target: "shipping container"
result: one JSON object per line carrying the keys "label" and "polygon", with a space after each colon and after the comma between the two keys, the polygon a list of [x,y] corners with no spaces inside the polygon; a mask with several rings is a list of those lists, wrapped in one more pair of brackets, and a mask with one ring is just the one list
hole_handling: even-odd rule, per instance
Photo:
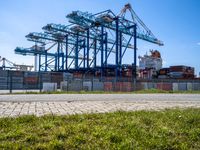
{"label": "shipping container", "polygon": [[83,78],[83,74],[81,73],[73,73],[73,77],[76,78]]}
{"label": "shipping container", "polygon": [[24,89],[39,89],[40,87],[40,85],[38,84],[25,84],[24,87]]}
{"label": "shipping container", "polygon": [[86,91],[92,91],[92,82],[90,81],[84,81],[83,84],[83,90]]}
{"label": "shipping container", "polygon": [[193,79],[195,77],[194,73],[194,69],[193,67],[185,66],[171,66],[170,69],[170,77],[173,78],[178,78],[189,79]]}
{"label": "shipping container", "polygon": [[6,70],[0,70],[0,77],[7,77],[8,75],[8,71]]}
{"label": "shipping container", "polygon": [[7,83],[9,78],[5,77],[0,77],[0,85],[3,83]]}
{"label": "shipping container", "polygon": [[27,84],[38,84],[38,77],[24,77],[24,83]]}
{"label": "shipping container", "polygon": [[51,75],[51,82],[56,83],[57,83],[57,87],[60,88],[60,84],[63,80],[63,73],[61,72],[52,72]]}
{"label": "shipping container", "polygon": [[161,69],[160,69],[158,74],[161,75],[169,75],[167,74],[171,71],[170,70],[169,68],[163,68]]}
{"label": "shipping container", "polygon": [[37,72],[24,72],[24,76],[27,77],[38,77],[39,75],[39,73]]}
{"label": "shipping container", "polygon": [[112,82],[104,82],[104,91],[113,91],[113,86]]}
{"label": "shipping container", "polygon": [[148,85],[148,89],[155,89],[156,87],[156,83],[150,82],[148,82],[147,85]]}
{"label": "shipping container", "polygon": [[136,85],[136,90],[139,91],[144,89],[144,87],[142,83],[141,82],[137,82]]}
{"label": "shipping container", "polygon": [[[23,84],[24,80],[24,78],[22,77],[12,77],[12,82],[15,83],[19,83]],[[10,82],[10,77],[8,81]]]}
{"label": "shipping container", "polygon": [[200,89],[200,83],[193,83],[193,85],[192,90],[197,91],[199,91]]}
{"label": "shipping container", "polygon": [[171,91],[172,89],[172,84],[170,83],[166,83],[163,82],[155,84],[158,86],[156,88],[160,90]]}
{"label": "shipping container", "polygon": [[69,79],[73,78],[73,74],[64,72],[63,75],[64,80],[65,79]]}
{"label": "shipping container", "polygon": [[141,83],[144,90],[148,90],[149,88],[148,87],[148,83],[147,82],[143,82]]}
{"label": "shipping container", "polygon": [[24,77],[24,72],[22,71],[10,71],[9,74],[13,76],[11,77]]}
{"label": "shipping container", "polygon": [[178,83],[173,83],[172,85],[173,85],[172,89],[174,90],[172,91],[178,91],[179,90],[178,85]]}
{"label": "shipping container", "polygon": [[9,86],[6,84],[0,84],[0,90],[5,90],[9,89]]}
{"label": "shipping container", "polygon": [[188,91],[192,91],[193,87],[193,84],[188,82],[187,85],[187,89]]}
{"label": "shipping container", "polygon": [[104,83],[102,82],[93,82],[93,91],[103,91],[104,89]]}
{"label": "shipping container", "polygon": [[71,91],[81,91],[83,89],[83,85],[82,80],[81,80],[76,79],[68,83],[68,90]]}
{"label": "shipping container", "polygon": [[52,92],[57,91],[57,83],[43,83],[43,87],[42,91],[45,92]]}
{"label": "shipping container", "polygon": [[62,83],[61,81],[60,87],[61,91],[68,91],[68,82],[67,81],[63,81]]}
{"label": "shipping container", "polygon": [[168,79],[170,77],[167,75],[160,75],[159,74],[158,79]]}
{"label": "shipping container", "polygon": [[[21,83],[12,83],[12,89],[15,90],[19,90],[24,88],[24,85]],[[10,88],[9,84],[8,87]]]}
{"label": "shipping container", "polygon": [[113,90],[117,92],[122,91],[123,87],[123,82],[114,82],[113,85]]}
{"label": "shipping container", "polygon": [[125,92],[131,92],[132,90],[132,83],[130,82],[123,82],[122,85],[122,91]]}
{"label": "shipping container", "polygon": [[181,91],[186,91],[187,89],[187,83],[178,83],[178,90]]}

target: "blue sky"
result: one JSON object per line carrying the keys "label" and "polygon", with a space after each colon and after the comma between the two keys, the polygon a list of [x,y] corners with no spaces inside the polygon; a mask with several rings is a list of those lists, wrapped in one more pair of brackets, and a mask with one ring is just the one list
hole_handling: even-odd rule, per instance
{"label": "blue sky", "polygon": [[27,57],[14,54],[14,49],[18,46],[31,47],[32,43],[27,41],[25,37],[28,33],[33,31],[40,32],[42,31],[42,27],[48,23],[56,23],[67,24],[67,19],[64,17],[73,10],[77,10],[88,11],[93,13],[108,9],[110,9],[117,13],[121,10],[124,5],[129,2],[139,16],[155,35],[165,43],[165,46],[161,47],[145,42],[139,41],[138,46],[139,50],[137,55],[142,55],[149,51],[149,49],[157,49],[161,52],[164,62],[164,67],[172,65],[189,65],[195,67],[196,73],[200,71],[200,9],[200,0],[128,0],[130,1],[122,0],[74,0],[72,1],[66,0],[2,0],[0,2],[0,55],[20,64],[33,64],[33,57],[25,56]]}

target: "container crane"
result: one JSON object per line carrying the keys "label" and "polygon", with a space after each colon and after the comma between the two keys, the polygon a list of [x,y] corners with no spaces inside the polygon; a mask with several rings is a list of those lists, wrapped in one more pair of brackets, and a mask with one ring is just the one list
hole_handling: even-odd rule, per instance
{"label": "container crane", "polygon": [[[34,42],[36,44],[45,45],[46,48],[48,43],[51,43],[50,47],[42,51],[38,51],[33,48],[28,49],[18,48],[15,51],[16,53],[24,55],[28,54],[33,55],[45,55],[45,71],[47,71],[47,67],[49,67],[49,64],[53,62],[55,63],[55,68],[50,70],[59,71],[79,71],[84,70],[84,72],[95,71],[101,72],[101,76],[105,76],[104,75],[105,70],[110,70],[115,71],[116,78],[119,74],[121,77],[121,72],[124,66],[126,66],[123,61],[126,61],[124,57],[127,50],[134,51],[134,62],[131,64],[127,64],[128,68],[132,67],[133,75],[136,80],[136,64],[137,38],[160,46],[164,45],[162,41],[158,40],[151,31],[142,21],[137,15],[132,8],[130,4],[126,4],[119,14],[117,15],[110,10],[106,10],[95,14],[79,11],[73,11],[66,16],[70,24],[65,25],[57,24],[52,23],[48,24],[42,28],[45,33],[40,33],[32,32],[26,36],[27,40]],[[129,11],[131,14],[131,19],[126,17],[126,13]],[[54,59],[48,60],[47,57],[48,55],[54,57]],[[51,53],[53,49],[55,53]]]}
{"label": "container crane", "polygon": [[[134,39],[134,64],[133,62],[134,68],[133,67],[134,73],[135,79],[136,77],[136,61],[137,39],[140,39],[160,46],[164,45],[162,41],[158,40],[151,31],[142,21],[137,15],[132,8],[130,4],[126,4],[124,8],[121,11],[119,15],[115,15],[111,10],[107,10],[96,14],[87,13],[89,12],[74,11],[66,16],[69,20],[69,22],[83,27],[91,30],[95,28],[95,29],[99,29],[102,33],[101,39],[105,39],[103,33],[105,30],[109,31],[111,30],[115,32],[115,49],[116,53],[115,58],[116,73],[117,75],[117,70],[122,66],[122,62],[123,54],[125,53],[126,49],[126,47],[122,53],[122,46],[121,42],[126,40],[128,45],[130,43],[132,38]],[[103,58],[104,54],[104,48],[102,44],[101,53],[101,64],[102,68],[104,66],[104,62]],[[131,14],[132,18],[132,20],[128,20],[125,16],[128,10]],[[129,36],[128,40],[125,37]]]}
{"label": "container crane", "polygon": [[2,64],[0,68],[2,68],[4,70],[8,69],[13,70],[27,71],[31,71],[33,68],[33,66],[29,65],[21,65],[14,63],[11,61],[5,58],[0,56],[0,63],[2,63]]}
{"label": "container crane", "polygon": [[144,23],[138,16],[133,9],[130,3],[128,3],[128,5],[127,3],[121,11],[119,15],[118,13],[118,17],[120,17],[124,19],[125,19],[125,16],[128,10],[130,12],[132,21],[133,21],[133,23],[137,25],[137,38],[143,40],[156,44],[160,46],[162,46],[165,44],[162,41],[158,40],[152,32]]}

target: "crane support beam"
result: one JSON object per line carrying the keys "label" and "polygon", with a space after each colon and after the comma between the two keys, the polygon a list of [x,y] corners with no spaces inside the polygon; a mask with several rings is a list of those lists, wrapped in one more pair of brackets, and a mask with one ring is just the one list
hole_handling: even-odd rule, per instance
{"label": "crane support beam", "polygon": [[[70,30],[69,27],[69,26],[62,25],[58,24],[48,24],[42,28],[43,30],[55,33],[61,33],[72,35],[76,35],[76,33]],[[90,31],[90,35],[89,38],[94,40],[95,39],[99,41],[101,41],[101,38],[99,33],[91,33]],[[79,33],[79,37],[80,36],[84,38],[87,38],[88,34],[87,36],[88,33],[84,33],[86,32],[82,33]],[[112,39],[108,39],[108,44],[113,44],[116,42]],[[131,49],[133,49],[134,46],[130,44],[127,46]],[[123,43],[122,45],[124,48],[127,44],[128,43]],[[86,28],[86,26],[83,27]],[[87,30],[89,30],[88,28]]]}
{"label": "crane support beam", "polygon": [[[45,57],[45,51],[38,51],[34,49],[29,48],[25,49],[27,48],[21,48],[17,47],[15,50],[16,55],[17,54],[21,54],[25,56],[27,55],[32,56],[36,55],[34,54],[40,55],[44,57]],[[53,57],[57,56],[57,53],[50,53],[48,52],[46,53],[48,57]],[[67,57],[71,59],[73,59],[76,57],[74,56],[68,55]],[[84,58],[79,56],[78,59],[83,60]],[[66,57],[66,55],[63,56]]]}
{"label": "crane support beam", "polygon": [[[123,18],[124,17],[119,18],[120,25],[119,30],[121,32],[128,35],[132,36],[134,33],[133,29],[132,31],[132,27],[134,24],[141,25],[139,26],[145,30],[140,31],[138,30],[137,34],[137,38],[143,40],[147,41],[151,43],[157,44],[161,46],[163,46],[164,45],[162,41],[158,40],[146,26],[136,14],[131,7],[130,9],[129,7],[132,17],[133,21],[130,21]],[[97,22],[101,25],[112,30],[116,30],[116,25],[113,23],[107,23],[99,21],[99,16],[107,15],[109,13],[105,11],[94,15],[86,12],[77,11],[73,11],[73,12],[65,17],[69,18],[69,21],[75,24],[77,24],[84,27],[90,28],[94,27],[94,26]],[[115,19],[115,17],[113,14],[113,19]],[[112,14],[114,13],[108,12]],[[118,17],[120,17],[119,15]]]}

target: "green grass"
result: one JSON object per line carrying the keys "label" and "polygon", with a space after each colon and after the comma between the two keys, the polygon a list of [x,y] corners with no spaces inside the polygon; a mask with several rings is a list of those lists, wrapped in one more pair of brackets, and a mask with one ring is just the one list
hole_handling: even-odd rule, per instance
{"label": "green grass", "polygon": [[[174,94],[172,93],[177,94],[200,94],[200,91],[168,91],[157,89],[146,89],[148,90],[143,90],[128,92],[115,92],[109,91],[111,92],[107,91],[62,91],[46,92],[39,92],[35,91],[37,92],[32,91],[24,92],[14,92],[13,90],[13,94],[160,94],[158,93],[163,94],[161,93],[166,94]],[[1,95],[8,95],[6,94],[0,94]]]}
{"label": "green grass", "polygon": [[168,91],[157,89],[150,89],[146,90],[142,90],[133,92],[133,93],[142,94],[151,94],[151,93],[153,94],[156,93],[154,94],[158,93],[171,94],[175,93],[173,94],[200,94],[200,91]]}
{"label": "green grass", "polygon": [[176,109],[160,111],[149,111],[127,112],[120,112],[101,114],[90,114],[66,116],[45,116],[41,117],[29,116],[24,116],[16,118],[0,118],[0,149],[95,149],[120,149],[124,150],[133,149],[200,149],[200,109],[195,109],[191,108],[189,109]]}

